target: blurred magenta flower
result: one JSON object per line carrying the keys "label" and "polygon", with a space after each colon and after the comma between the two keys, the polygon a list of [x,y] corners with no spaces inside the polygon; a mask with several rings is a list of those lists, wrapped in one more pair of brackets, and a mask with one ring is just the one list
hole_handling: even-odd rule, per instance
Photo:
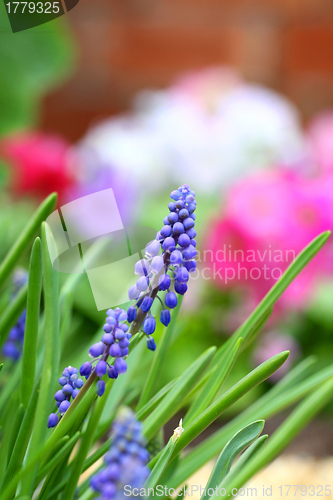
{"label": "blurred magenta flower", "polygon": [[65,196],[67,191],[74,183],[74,173],[71,167],[71,146],[62,138],[56,135],[51,135],[40,132],[31,132],[18,135],[11,136],[2,141],[1,148],[3,156],[11,168],[11,186],[14,193],[18,195],[31,195],[39,198],[43,198],[52,192],[57,191],[62,200]]}
{"label": "blurred magenta flower", "polygon": [[[224,209],[219,219],[212,223],[207,236],[206,255],[210,255],[207,263],[210,268],[210,277],[218,286],[241,287],[258,302],[267,292],[300,251],[315,237],[323,231],[333,228],[332,208],[333,200],[333,174],[311,179],[279,170],[254,175],[242,181],[229,192]],[[277,304],[286,308],[301,308],[305,306],[316,283],[328,273],[333,274],[332,257],[332,245],[328,244],[321,251],[293,282]]]}
{"label": "blurred magenta flower", "polygon": [[306,136],[307,134],[307,140],[310,158],[312,165],[312,170],[324,173],[327,172],[333,172],[333,111],[329,110],[321,113],[314,117],[308,126]]}

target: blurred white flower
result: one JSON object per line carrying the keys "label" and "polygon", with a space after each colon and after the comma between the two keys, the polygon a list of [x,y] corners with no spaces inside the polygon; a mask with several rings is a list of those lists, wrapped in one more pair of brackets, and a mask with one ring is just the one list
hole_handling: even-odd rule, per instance
{"label": "blurred white flower", "polygon": [[288,167],[295,165],[302,159],[304,149],[301,126],[296,109],[290,102],[278,94],[261,86],[243,83],[237,74],[226,68],[210,68],[184,76],[165,91],[145,91],[138,94],[131,113],[112,118],[91,128],[81,143],[96,151],[102,162],[111,164],[135,177],[138,183],[157,188],[167,181],[181,183],[189,180],[203,190],[221,189],[247,173],[269,167],[273,163]]}

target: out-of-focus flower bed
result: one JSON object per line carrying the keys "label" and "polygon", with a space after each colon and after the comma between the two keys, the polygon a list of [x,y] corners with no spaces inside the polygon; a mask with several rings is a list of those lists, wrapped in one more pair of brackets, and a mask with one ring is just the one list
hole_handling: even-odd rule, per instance
{"label": "out-of-focus flower bed", "polygon": [[[130,112],[112,118],[91,128],[78,144],[69,144],[62,138],[32,132],[4,137],[1,146],[2,158],[10,175],[2,190],[15,198],[37,199],[57,189],[62,204],[98,190],[113,187],[123,220],[127,223],[151,224],[167,215],[159,201],[172,184],[190,180],[200,202],[196,222],[202,236],[198,244],[198,270],[193,279],[193,285],[184,302],[183,326],[188,332],[166,363],[177,374],[211,343],[211,335],[216,336],[216,343],[223,343],[253,309],[303,247],[320,232],[333,228],[333,113],[327,112],[315,118],[303,130],[296,108],[283,97],[268,89],[244,82],[235,72],[227,68],[210,68],[182,77],[163,92],[149,90],[139,93]],[[230,384],[248,370],[249,362],[255,364],[284,349],[291,348],[290,360],[273,379],[272,384],[291,366],[294,360],[315,353],[323,364],[332,361],[331,346],[333,327],[332,301],[333,297],[333,246],[329,242],[288,289],[277,305],[268,324],[252,354],[244,353],[230,378]],[[84,314],[89,290],[85,290],[74,298],[80,315]],[[142,195],[148,190],[154,193],[148,200]],[[195,322],[191,319],[193,308],[197,311]],[[92,314],[91,319],[98,322],[101,316]],[[245,397],[241,404],[248,404]]]}

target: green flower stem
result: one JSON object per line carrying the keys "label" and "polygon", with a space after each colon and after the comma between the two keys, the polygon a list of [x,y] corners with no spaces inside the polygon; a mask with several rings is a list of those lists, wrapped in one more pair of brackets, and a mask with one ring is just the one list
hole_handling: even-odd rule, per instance
{"label": "green flower stem", "polygon": [[143,389],[137,406],[136,411],[141,410],[144,405],[148,402],[151,397],[155,385],[158,378],[158,374],[161,369],[162,364],[164,360],[170,344],[172,335],[175,327],[176,322],[180,309],[183,297],[181,297],[178,304],[177,308],[173,311],[172,315],[171,322],[168,326],[164,328],[162,336],[160,340],[159,345],[154,357]]}

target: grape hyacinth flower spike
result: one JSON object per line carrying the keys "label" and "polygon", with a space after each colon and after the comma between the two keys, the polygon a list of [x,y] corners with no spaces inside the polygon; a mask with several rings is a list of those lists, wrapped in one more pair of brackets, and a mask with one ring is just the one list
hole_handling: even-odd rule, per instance
{"label": "grape hyacinth flower spike", "polygon": [[75,399],[83,385],[83,380],[79,378],[78,373],[78,369],[68,366],[63,372],[59,380],[59,383],[62,387],[62,389],[57,391],[54,397],[57,403],[58,409],[58,413],[51,413],[48,420],[48,428],[54,427],[58,424],[59,420],[63,414],[67,411],[71,403],[71,399]]}
{"label": "grape hyacinth flower spike", "polygon": [[[163,306],[160,316],[160,322],[167,327],[171,320],[170,310],[174,309],[178,302],[177,295],[184,295],[188,288],[187,283],[189,279],[189,274],[195,271],[197,265],[195,258],[197,254],[195,237],[197,233],[194,228],[196,216],[194,212],[196,208],[195,194],[186,183],[170,194],[172,200],[168,205],[169,213],[164,220],[164,225],[157,234],[155,240],[151,241],[146,247],[145,257],[136,263],[135,272],[139,277],[136,283],[129,289],[129,299],[136,301],[135,305],[130,307],[128,311],[128,322],[135,321],[140,309],[144,315],[143,330],[147,336],[147,347],[153,351],[157,347],[152,337],[156,327],[156,322],[150,311],[155,298],[157,295]],[[167,291],[163,302],[158,295],[160,291]]]}
{"label": "grape hyacinth flower spike", "polygon": [[149,468],[146,465],[149,459],[149,452],[145,449],[146,441],[142,433],[142,424],[135,419],[135,414],[128,408],[121,408],[117,415],[112,427],[113,433],[113,438],[111,447],[104,459],[105,467],[92,477],[90,481],[91,488],[100,494],[97,498],[105,500],[119,498],[123,498],[125,486],[133,488],[142,488],[150,472]]}
{"label": "grape hyacinth flower spike", "polygon": [[[129,326],[124,322],[128,321],[128,314],[124,309],[117,308],[115,309],[108,309],[106,313],[106,320],[103,327],[104,333],[100,342],[93,344],[89,350],[89,354],[93,359],[84,363],[80,368],[80,375],[88,379],[93,370],[93,364],[95,364],[95,374],[99,379],[96,386],[96,391],[98,396],[102,396],[105,390],[105,383],[101,378],[107,373],[110,379],[116,379],[118,375],[126,372],[127,368],[127,364],[124,358],[128,356],[129,350],[129,339],[133,336],[128,332]],[[109,356],[116,358],[113,367],[108,361]]]}

